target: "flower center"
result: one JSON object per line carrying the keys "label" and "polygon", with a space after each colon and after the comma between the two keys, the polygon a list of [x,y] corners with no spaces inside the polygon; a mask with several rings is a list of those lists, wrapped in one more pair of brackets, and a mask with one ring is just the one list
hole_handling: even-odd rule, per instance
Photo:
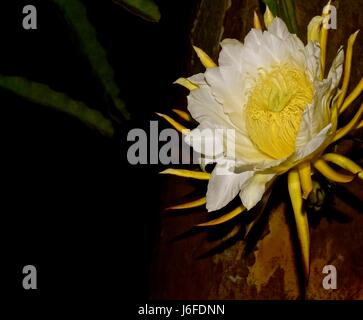
{"label": "flower center", "polygon": [[262,74],[251,91],[246,107],[246,123],[248,134],[255,145],[264,153],[276,159],[284,158],[292,154],[295,149],[295,142],[304,110],[313,100],[313,88],[312,84],[307,78],[304,71],[290,65],[282,65],[275,68],[270,72]]}

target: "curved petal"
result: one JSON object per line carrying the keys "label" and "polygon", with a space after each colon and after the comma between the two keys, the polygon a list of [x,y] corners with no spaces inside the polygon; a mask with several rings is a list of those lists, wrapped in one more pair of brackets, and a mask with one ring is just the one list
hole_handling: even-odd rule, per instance
{"label": "curved petal", "polygon": [[207,203],[206,205],[208,212],[218,210],[222,208],[235,198],[240,191],[245,182],[253,176],[254,172],[252,171],[247,171],[240,174],[236,174],[228,170],[228,164],[229,163],[224,163],[227,167],[225,167],[221,164],[218,164],[214,170],[213,170],[211,178],[208,185],[207,196],[206,194]]}
{"label": "curved petal", "polygon": [[206,85],[201,87],[198,89],[191,91],[187,98],[188,100],[188,110],[192,116],[197,122],[201,123],[205,121],[212,123],[216,126],[222,126],[228,128],[232,128],[233,126],[230,121],[227,115],[224,113],[222,105],[216,101],[211,91],[210,87]]}
{"label": "curved petal", "polygon": [[251,29],[246,36],[244,40],[244,46],[250,46],[252,49],[255,44],[259,47],[262,43],[263,39],[263,34],[262,30],[255,29]]}
{"label": "curved petal", "polygon": [[268,28],[268,31],[275,35],[281,39],[283,40],[287,40],[290,36],[291,35],[286,25],[282,19],[278,17],[276,17],[272,22]]}
{"label": "curved petal", "polygon": [[[295,147],[296,150],[303,149],[322,129],[329,124],[329,110],[324,110],[322,103],[317,102],[307,106],[303,114],[298,133],[296,138]],[[321,95],[316,96],[321,98]]]}
{"label": "curved petal", "polygon": [[252,29],[246,36],[244,40],[244,44],[237,40],[231,39],[226,39],[221,42],[222,49],[219,58],[219,65],[222,67],[232,67],[236,72],[247,73],[252,76],[256,76],[259,68],[264,68],[269,69],[273,64],[291,60],[303,66],[305,60],[304,51],[304,45],[296,35],[290,34],[284,22],[279,18],[275,18],[272,22],[267,31],[263,32],[257,29]]}
{"label": "curved petal", "polygon": [[236,68],[236,70],[241,71],[243,67],[242,58],[243,50],[242,52],[243,46],[243,44],[239,41],[235,39],[227,39],[229,38],[222,40],[221,45],[222,49],[219,56],[218,62],[219,66],[231,66]]}
{"label": "curved petal", "polygon": [[320,126],[316,126],[319,131],[325,126],[327,125],[327,118],[330,118],[331,101],[337,97],[336,90],[338,86],[343,72],[344,54],[342,47],[340,47],[336,56],[329,71],[327,79],[320,81],[316,81],[315,84],[316,93],[315,97],[316,111],[316,119],[319,119],[321,121]]}
{"label": "curved petal", "polygon": [[241,201],[248,211],[255,206],[261,199],[266,189],[266,185],[276,174],[259,174],[257,173],[250,179],[247,182],[242,188],[240,195]]}
{"label": "curved petal", "polygon": [[229,120],[233,123],[233,127],[243,135],[248,136],[247,130],[245,126],[244,113],[244,109],[243,107],[247,102],[249,90],[253,87],[254,81],[247,77],[243,77],[235,68],[228,66],[216,68],[206,70],[205,76],[214,97],[223,107],[223,111],[227,114]]}
{"label": "curved petal", "polygon": [[296,140],[296,147],[297,153],[306,155],[305,147],[309,150],[314,149],[314,145],[321,141],[324,131],[326,138],[329,130],[327,128],[330,122],[330,106],[335,90],[339,83],[342,73],[342,67],[344,60],[344,54],[342,48],[340,48],[336,57],[333,62],[327,79],[315,82],[315,91],[314,102],[305,109],[298,134]]}
{"label": "curved petal", "polygon": [[265,56],[269,56],[269,61],[267,61],[270,65],[280,63],[289,59],[290,56],[288,48],[286,46],[286,42],[275,35],[269,32],[264,32],[263,37],[263,43],[261,47],[263,48],[265,55]]}
{"label": "curved petal", "polygon": [[330,137],[332,126],[332,124],[329,124],[324,128],[315,136],[312,139],[302,146],[298,148],[293,156],[293,160],[299,160],[303,159],[311,154],[317,150],[325,141],[328,137]]}
{"label": "curved petal", "polygon": [[223,66],[225,67],[212,68],[208,69],[205,73],[205,78],[207,82],[210,86],[214,96],[218,102],[222,104],[225,113],[237,113],[241,118],[242,109],[242,105],[244,105],[247,98],[245,86],[246,82],[241,73],[233,67],[229,66]]}
{"label": "curved petal", "polygon": [[204,123],[191,131],[190,133],[185,136],[184,140],[188,145],[192,146],[194,151],[208,158],[209,159],[203,160],[203,162],[207,161],[208,163],[212,163],[223,157],[224,151],[223,138],[220,134],[216,134],[215,130],[213,129],[213,125],[206,122]]}
{"label": "curved petal", "polygon": [[333,98],[333,94],[334,92],[331,88],[331,79],[326,79],[315,83],[315,91],[313,105],[314,103],[314,108],[312,113],[311,124],[312,130],[315,135],[324,127],[329,123],[330,119],[330,110],[331,102]]}
{"label": "curved petal", "polygon": [[208,84],[206,83],[204,73],[199,73],[197,74],[196,74],[187,78],[190,81],[195,84],[199,86],[204,86]]}
{"label": "curved petal", "polygon": [[335,89],[339,84],[343,71],[344,55],[344,51],[342,45],[338,50],[337,54],[335,58],[329,71],[327,79],[331,80],[331,90]]}
{"label": "curved petal", "polygon": [[244,63],[246,72],[254,76],[257,76],[258,69],[262,68],[269,70],[277,64],[287,62],[294,63],[301,67],[305,66],[304,46],[300,39],[295,35],[289,33],[286,26],[282,20],[276,17],[271,24],[272,28],[262,33],[260,30],[252,29],[245,38],[244,45],[241,51],[241,59]]}
{"label": "curved petal", "polygon": [[309,77],[310,81],[314,82],[314,80],[319,78],[320,74],[320,46],[318,42],[309,42],[306,46],[304,51],[305,55],[306,67],[306,72]]}
{"label": "curved petal", "polygon": [[[199,159],[200,164],[204,165],[211,162],[221,157],[223,153],[223,136],[221,140],[220,134],[216,134],[215,129],[219,128],[224,129],[233,129],[233,126],[226,114],[223,111],[223,106],[216,101],[211,92],[210,88],[206,83],[198,89],[191,92],[188,97],[188,109],[194,119],[200,123],[198,127],[194,129],[184,137],[185,142],[191,146],[197,153],[205,155],[208,159]],[[201,80],[200,77],[195,80]]]}
{"label": "curved petal", "polygon": [[289,32],[287,27],[283,20],[277,17],[276,17],[269,26],[268,31],[280,39],[284,41],[285,45],[288,49],[289,55],[290,53],[291,58],[301,66],[304,62],[304,45],[300,39],[296,35]]}

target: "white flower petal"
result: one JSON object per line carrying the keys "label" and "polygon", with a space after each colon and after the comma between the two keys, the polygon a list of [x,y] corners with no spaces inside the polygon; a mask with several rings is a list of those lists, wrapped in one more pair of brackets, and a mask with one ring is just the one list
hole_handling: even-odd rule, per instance
{"label": "white flower petal", "polygon": [[259,47],[255,49],[248,47],[244,47],[243,50],[243,62],[245,69],[246,74],[251,77],[257,79],[257,78],[259,74],[259,69],[265,69],[269,70],[271,68],[271,64],[272,60],[269,54],[264,51],[263,48]]}
{"label": "white flower petal", "polygon": [[[316,90],[313,104],[307,106],[303,114],[298,134],[297,134],[295,146],[297,154],[302,154],[306,155],[306,151],[310,148],[307,148],[308,144],[318,136],[326,127],[330,125],[330,98],[329,91],[330,93],[331,80],[325,80],[316,84]],[[299,155],[298,158],[302,158]]]}
{"label": "white flower petal", "polygon": [[331,88],[331,79],[326,79],[318,83],[315,83],[315,88],[314,103],[315,107],[310,124],[314,133],[316,134],[324,127],[329,123],[330,119],[330,109],[331,101],[334,92]]}
{"label": "white flower petal", "polygon": [[304,45],[300,39],[296,35],[289,32],[287,27],[283,20],[277,17],[272,21],[272,22],[267,31],[283,41],[284,45],[287,49],[290,56],[290,59],[302,67],[304,63],[305,59],[304,52]]}
{"label": "white flower petal", "polygon": [[231,67],[237,72],[241,72],[243,80],[247,77],[244,74],[257,78],[259,69],[264,69],[269,70],[278,63],[291,62],[301,67],[305,65],[304,45],[296,35],[290,34],[284,22],[280,18],[275,18],[267,31],[263,32],[261,30],[253,29],[248,33],[244,40],[244,44],[236,40],[228,39],[223,40],[221,44],[222,48],[219,59],[219,65]]}
{"label": "white flower petal", "polygon": [[285,40],[289,38],[291,34],[290,33],[286,25],[282,19],[278,17],[276,17],[272,22],[268,28],[268,31],[280,38],[280,39]]}
{"label": "white flower petal", "polygon": [[221,43],[222,49],[219,56],[219,61],[218,59],[219,66],[228,66],[235,67],[237,71],[241,71],[243,67],[242,58],[242,54],[243,44],[239,41],[235,39],[224,39]]}
{"label": "white flower petal", "polygon": [[286,41],[282,40],[275,35],[269,32],[264,32],[263,37],[263,50],[265,51],[265,55],[269,55],[271,57],[267,60],[270,60],[270,65],[271,63],[274,67],[277,63],[280,63],[288,60],[290,56],[286,46]]}
{"label": "white flower petal", "polygon": [[214,124],[215,127],[221,126],[224,127],[231,127],[231,123],[229,119],[225,113],[224,113],[222,105],[216,101],[211,91],[210,87],[206,85],[199,88],[190,92],[188,96],[188,109],[194,119],[200,123],[204,121]]}
{"label": "white flower petal", "polygon": [[[314,102],[305,109],[298,133],[296,139],[296,147],[297,153],[306,155],[306,149],[317,149],[313,146],[319,143],[322,137],[323,130],[326,129],[330,122],[330,106],[335,90],[339,83],[342,73],[344,58],[344,53],[341,47],[333,62],[329,72],[328,78],[322,81],[315,81],[315,91]],[[308,50],[312,50],[311,44]],[[308,143],[311,147],[307,147]],[[301,158],[301,154],[297,157]]]}
{"label": "white flower petal", "polygon": [[344,55],[344,51],[342,45],[339,49],[337,54],[335,58],[329,71],[327,79],[331,80],[331,90],[335,89],[339,84],[343,71]]}
{"label": "white flower petal", "polygon": [[322,81],[315,81],[315,92],[313,104],[309,105],[305,110],[302,119],[300,127],[296,140],[296,146],[297,154],[299,154],[298,158],[302,158],[301,153],[305,156],[307,155],[306,150],[316,149],[314,144],[319,144],[323,136],[322,134],[330,123],[330,106],[331,102],[334,97],[335,90],[339,83],[342,73],[342,67],[344,60],[344,54],[342,48],[340,48],[337,55],[332,64],[332,66],[329,72],[328,78]]}
{"label": "white flower petal", "polygon": [[[328,114],[321,112],[323,104],[316,101],[317,104],[313,103],[305,108],[301,121],[300,127],[298,133],[296,137],[295,148],[298,150],[304,148],[309,141],[313,139],[323,128],[329,124],[329,112]],[[322,98],[321,94],[316,96]]]}
{"label": "white flower petal", "polygon": [[241,201],[248,211],[255,206],[261,199],[266,189],[266,185],[276,174],[259,174],[257,173],[250,179],[247,182],[242,188],[240,195]]}
{"label": "white flower petal", "polygon": [[298,36],[294,34],[290,34],[289,45],[290,49],[292,49],[291,53],[294,54],[299,54],[300,58],[302,53],[303,54],[305,47],[303,43]]}
{"label": "white flower petal", "polygon": [[205,73],[205,78],[207,82],[211,87],[213,94],[219,103],[223,104],[223,109],[225,113],[237,113],[241,117],[242,110],[241,106],[245,103],[246,95],[244,88],[244,80],[240,72],[233,67],[229,66],[223,66],[225,67],[211,68],[207,69]]}
{"label": "white flower petal", "polygon": [[320,47],[319,43],[315,42],[309,42],[306,46],[304,51],[305,55],[306,67],[306,71],[309,77],[310,81],[314,82],[314,80],[319,78],[320,74]]}
{"label": "white flower petal", "polygon": [[247,47],[253,48],[256,46],[260,46],[262,43],[263,34],[262,30],[255,29],[251,29],[246,36],[244,40],[244,46]]}
{"label": "white flower petal", "polygon": [[208,84],[206,83],[204,73],[199,73],[197,74],[196,74],[192,76],[188,77],[188,80],[195,84],[199,86],[204,86]]}
{"label": "white flower petal", "polygon": [[210,159],[213,160],[223,157],[224,151],[223,140],[223,136],[216,134],[215,130],[213,125],[207,122],[202,122],[204,123],[200,125],[185,136],[184,140],[188,145],[192,146],[194,151],[203,155],[204,155]]}
{"label": "white flower petal", "polygon": [[245,126],[244,115],[244,110],[243,106],[246,104],[249,91],[254,84],[252,80],[248,78],[244,78],[235,68],[227,66],[222,67],[208,69],[205,74],[206,79],[216,100],[223,106],[223,111],[228,114],[228,117],[241,134],[248,136],[248,134]]}
{"label": "white flower petal", "polygon": [[208,211],[213,211],[218,210],[222,208],[235,198],[240,191],[245,182],[253,176],[254,172],[252,171],[247,171],[240,174],[237,174],[230,172],[230,174],[223,174],[217,171],[222,170],[221,165],[219,165],[220,167],[213,170],[211,178],[209,182],[208,187],[206,198],[206,207]]}
{"label": "white flower petal", "polygon": [[331,133],[332,124],[329,124],[324,128],[315,136],[302,147],[297,148],[297,149],[292,159],[294,161],[303,159],[311,154],[317,150],[325,141],[330,135]]}

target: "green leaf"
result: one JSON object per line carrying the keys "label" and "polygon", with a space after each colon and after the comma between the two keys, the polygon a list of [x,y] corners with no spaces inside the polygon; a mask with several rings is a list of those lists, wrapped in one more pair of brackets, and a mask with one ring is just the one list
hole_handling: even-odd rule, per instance
{"label": "green leaf", "polygon": [[159,21],[161,17],[159,9],[155,3],[151,0],[114,0],[114,2],[122,6],[129,11],[134,14],[148,21],[155,22],[159,22]]}
{"label": "green leaf", "polygon": [[116,108],[120,111],[122,116],[125,120],[129,120],[129,114],[123,101],[119,98],[120,92],[118,87],[114,79],[114,72],[108,61],[106,52],[102,46],[98,41],[96,31],[87,18],[87,13],[85,8],[80,0],[53,0],[59,7],[62,11],[66,20],[76,35],[79,41],[79,45],[83,53],[87,58],[93,70],[94,74],[98,77],[102,84],[106,93],[110,98]]}
{"label": "green leaf", "polygon": [[290,32],[293,33],[298,34],[298,28],[296,20],[295,5],[294,0],[263,0],[263,1],[270,9],[274,16],[277,16],[281,18],[286,24]]}
{"label": "green leaf", "polygon": [[91,109],[81,102],[76,101],[64,94],[55,91],[50,88],[47,85],[29,81],[29,80],[19,77],[0,75],[0,87],[12,92],[29,100],[36,103],[68,114],[80,120],[88,126],[97,130],[102,134],[108,137],[113,136],[114,130],[111,121],[107,119],[97,110]]}
{"label": "green leaf", "polygon": [[294,0],[280,0],[279,12],[281,17],[285,22],[290,32],[297,34],[298,32],[297,21],[296,23],[295,5]]}

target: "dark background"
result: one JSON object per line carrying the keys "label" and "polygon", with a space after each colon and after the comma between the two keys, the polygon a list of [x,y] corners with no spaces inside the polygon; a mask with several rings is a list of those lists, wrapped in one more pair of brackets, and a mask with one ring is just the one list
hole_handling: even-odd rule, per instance
{"label": "dark background", "polygon": [[[164,111],[171,108],[180,92],[171,83],[184,73],[188,43],[187,39],[192,1],[158,1],[162,17],[160,23],[147,22],[131,14],[110,0],[100,1],[84,1],[91,21],[98,32],[99,39],[106,50],[124,99],[132,116],[132,121],[121,128],[113,141],[103,137],[69,116],[29,102],[0,88],[1,120],[1,211],[0,220],[2,277],[6,281],[0,286],[2,294],[16,301],[25,309],[24,303],[34,307],[44,303],[57,305],[78,304],[85,299],[90,311],[103,298],[111,301],[139,300],[148,297],[149,271],[154,242],[158,236],[160,179],[157,174],[159,168],[151,166],[131,166],[126,161],[127,144],[124,139],[128,128],[137,127],[148,128],[150,119],[155,120],[154,111]],[[0,21],[0,74],[15,75],[50,85],[52,89],[69,94],[72,98],[83,101],[92,107],[105,110],[102,88],[78,48],[56,6],[50,0],[35,1],[1,0]],[[22,288],[22,268],[29,264],[36,266],[38,273],[38,290],[27,291]],[[38,16],[38,30],[24,30],[22,8],[28,4],[36,5]]]}

